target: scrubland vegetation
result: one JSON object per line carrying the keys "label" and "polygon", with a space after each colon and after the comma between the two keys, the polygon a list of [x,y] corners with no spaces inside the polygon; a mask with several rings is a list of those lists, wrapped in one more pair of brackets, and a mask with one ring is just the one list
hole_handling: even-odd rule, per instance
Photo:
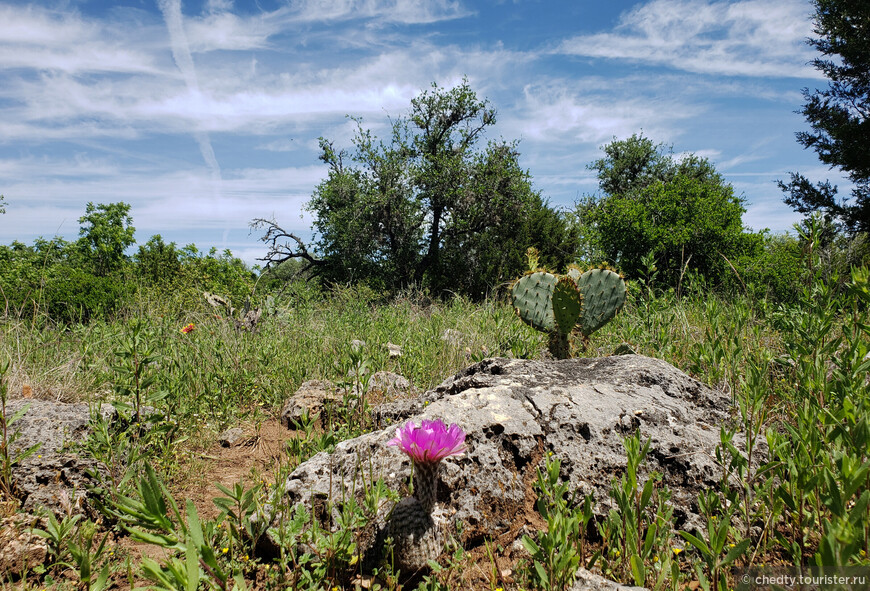
{"label": "scrubland vegetation", "polygon": [[[355,537],[373,516],[379,499],[395,494],[373,485],[366,505],[346,508],[345,522],[326,532],[302,509],[282,524],[285,553],[274,559],[256,555],[254,541],[263,534],[247,518],[265,502],[281,502],[277,483],[306,457],[373,428],[367,407],[379,401],[356,399],[352,384],[381,369],[397,371],[425,390],[474,361],[489,356],[539,357],[546,348],[546,337],[518,320],[502,288],[483,301],[460,295],[434,297],[417,288],[384,293],[361,284],[325,286],[316,280],[277,281],[270,272],[258,276],[229,254],[203,254],[161,243],[155,236],[131,259],[121,256],[106,275],[85,268],[89,250],[57,241],[5,248],[4,294],[8,297],[0,341],[6,397],[30,386],[38,399],[115,403],[128,420],[109,426],[95,418],[87,450],[102,463],[102,523],[69,516],[46,517],[43,527],[51,551],[49,566],[22,575],[10,588],[105,588],[111,582],[170,588],[351,589],[356,572]],[[559,589],[582,561],[615,580],[674,590],[692,582],[720,590],[732,585],[731,567],[768,564],[867,565],[870,520],[868,307],[870,288],[866,266],[849,268],[843,263],[861,244],[824,240],[823,223],[810,221],[801,235],[771,240],[755,268],[761,270],[766,256],[783,266],[788,259],[776,253],[792,249],[794,264],[776,275],[786,286],[782,300],[769,295],[773,281],[754,281],[748,271],[738,281],[712,285],[688,270],[673,285],[652,256],[645,256],[640,271],[630,280],[626,307],[593,338],[586,355],[607,355],[626,342],[638,353],[662,358],[734,398],[734,423],[721,426],[721,487],[700,492],[699,504],[709,521],[705,532],[672,532],[666,491],[631,468],[614,485],[611,499],[577,499],[560,485],[558,464],[545,462],[537,488],[548,531],[525,541],[532,555],[507,578],[457,544],[447,548],[440,565],[418,583],[424,589],[489,588]],[[253,476],[231,488],[213,489],[218,517],[206,520],[177,493],[208,469],[207,452],[221,430],[238,425],[254,426],[275,418],[283,403],[304,380],[323,377],[344,385],[346,395],[322,426],[294,434],[266,482]],[[115,543],[122,534],[170,549],[163,559],[141,558]],[[112,289],[54,291],[53,276],[118,286]],[[233,321],[248,306],[264,310],[256,331],[239,330]],[[600,524],[587,517],[591,504],[613,502],[620,509]],[[750,445],[770,452],[741,454],[731,440],[739,430],[750,435]],[[643,463],[644,441],[628,438],[629,463]],[[237,310],[209,305],[203,292],[224,296]],[[399,588],[399,578],[387,568],[379,577],[384,588]],[[387,342],[401,346],[402,357],[390,358]],[[166,274],[148,274],[158,255]],[[476,569],[490,579],[484,587],[470,575]],[[13,454],[0,477],[7,478],[17,458]],[[493,559],[500,551],[495,542],[486,549]],[[355,338],[367,343],[361,351],[350,346]],[[149,428],[139,426],[147,408]],[[30,286],[19,277],[38,277]]]}
{"label": "scrubland vegetation", "polygon": [[[6,413],[6,401],[21,394],[49,400],[87,402],[94,408],[90,435],[80,451],[96,459],[94,496],[99,516],[45,514],[31,526],[49,547],[46,564],[5,575],[4,589],[102,589],[150,586],[159,589],[427,589],[566,589],[581,564],[617,581],[659,589],[731,589],[737,585],[734,569],[776,565],[870,567],[870,249],[867,242],[866,69],[866,10],[833,0],[815,1],[817,68],[834,83],[826,91],[806,92],[805,116],[814,130],[797,138],[854,181],[853,202],[838,201],[830,183],[814,184],[796,172],[784,188],[787,202],[808,217],[789,235],[746,231],[742,224],[745,201],[706,158],[680,156],[640,135],[606,144],[603,157],[590,165],[600,180],[600,193],[582,197],[572,211],[558,211],[533,189],[531,175],[518,165],[518,144],[504,141],[475,146],[497,114],[464,83],[450,91],[434,86],[413,101],[409,115],[393,122],[389,141],[376,138],[360,124],[351,150],[320,140],[328,177],[315,188],[310,205],[317,237],[310,245],[272,220],[255,220],[269,249],[266,270],[251,269],[230,254],[168,244],[158,235],[137,247],[127,204],[87,204],[79,241],[54,239],[0,246],[0,487],[4,517],[19,511],[12,473],[35,450],[14,447],[16,414]],[[539,357],[548,337],[523,324],[508,303],[508,282],[524,272],[526,248],[537,248],[543,266],[562,273],[566,264],[610,264],[625,274],[628,290],[625,308],[587,343],[574,343],[584,356],[601,356],[625,349],[662,359],[732,397],[732,421],[722,425],[715,459],[722,471],[717,487],[697,491],[703,528],[675,532],[668,490],[655,473],[642,477],[647,444],[639,433],[626,438],[627,466],[613,481],[609,498],[580,498],[564,484],[558,461],[546,457],[538,468],[537,509],[547,529],[522,537],[527,556],[502,569],[505,550],[495,539],[469,549],[450,539],[437,563],[410,583],[387,562],[373,579],[361,579],[358,540],[384,500],[397,497],[380,482],[370,482],[361,501],[344,499],[338,521],[324,527],[307,507],[284,507],[283,481],[293,469],[312,455],[374,428],[364,384],[376,370],[395,370],[423,391],[485,356]],[[230,486],[217,485],[209,512],[186,494],[209,473],[210,452],[220,431],[240,424],[259,432],[305,379],[332,379],[344,393],[341,401],[288,436],[272,465]],[[250,518],[268,503],[284,512],[275,526]],[[268,527],[281,546],[275,557],[257,551]],[[109,424],[98,412],[100,402],[114,404],[121,419]],[[261,310],[255,329],[242,326],[246,311]],[[391,357],[386,343],[401,346],[402,356]],[[602,505],[612,509],[600,520],[591,516]],[[164,550],[148,553],[129,540]]]}

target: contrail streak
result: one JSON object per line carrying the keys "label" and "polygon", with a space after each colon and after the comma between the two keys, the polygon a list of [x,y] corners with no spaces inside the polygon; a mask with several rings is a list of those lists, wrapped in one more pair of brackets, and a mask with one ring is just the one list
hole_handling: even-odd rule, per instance
{"label": "contrail streak", "polygon": [[[185,32],[183,27],[181,7],[181,0],[158,0],[158,5],[163,15],[169,33],[171,48],[174,60],[185,80],[187,87],[194,95],[199,96],[200,92],[194,64]],[[220,166],[217,160],[207,132],[197,131],[194,135],[206,164],[211,171],[213,180],[218,181],[222,180]]]}

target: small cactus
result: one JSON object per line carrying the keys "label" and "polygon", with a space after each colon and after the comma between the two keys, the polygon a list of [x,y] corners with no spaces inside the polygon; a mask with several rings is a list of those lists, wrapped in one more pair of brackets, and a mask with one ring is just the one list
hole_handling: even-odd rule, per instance
{"label": "small cactus", "polygon": [[594,269],[584,272],[572,264],[565,275],[557,275],[542,271],[535,271],[523,276],[512,285],[511,294],[514,307],[521,319],[532,327],[549,335],[548,345],[552,355],[560,360],[571,356],[569,336],[576,329],[586,342],[589,336],[611,320],[624,304],[626,293],[625,283],[617,273],[605,267]]}
{"label": "small cactus", "polygon": [[442,459],[465,452],[465,433],[455,424],[448,426],[441,420],[424,420],[418,428],[412,421],[396,429],[396,437],[389,441],[389,445],[396,445],[411,458],[414,465],[414,487],[413,496],[404,498],[395,506],[385,527],[376,544],[380,547],[387,536],[393,539],[395,566],[405,573],[412,573],[427,566],[429,560],[434,560],[439,555],[443,545],[438,525],[433,517],[435,509],[438,479]]}

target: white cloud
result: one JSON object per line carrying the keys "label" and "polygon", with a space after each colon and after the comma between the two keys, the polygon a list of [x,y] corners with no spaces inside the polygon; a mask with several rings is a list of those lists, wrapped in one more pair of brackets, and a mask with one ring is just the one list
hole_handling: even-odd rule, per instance
{"label": "white cloud", "polygon": [[614,32],[578,36],[563,42],[556,51],[571,55],[639,61],[697,73],[721,75],[790,77],[815,77],[814,70],[806,63],[814,57],[804,40],[812,34],[809,5],[802,0],[746,0],[739,2],[700,0],[653,0],[622,15],[620,24]]}
{"label": "white cloud", "polygon": [[416,0],[297,0],[292,3],[292,12],[296,18],[305,21],[320,21],[358,19],[362,18],[371,19],[377,18],[385,21],[409,24],[422,24],[454,19],[466,16],[470,13],[457,0],[430,0],[423,2]]}
{"label": "white cloud", "polygon": [[[0,30],[0,69],[31,69],[39,71],[57,71],[78,74],[88,72],[143,73],[148,74],[158,73],[160,69],[147,51],[130,44],[130,38],[108,22],[86,21],[79,15],[73,12],[56,12],[33,6],[20,7],[0,4],[0,22],[4,23]],[[137,23],[127,23],[131,31],[135,31]]]}
{"label": "white cloud", "polygon": [[680,97],[651,99],[641,96],[619,96],[613,93],[585,93],[575,88],[573,83],[558,84],[554,81],[547,85],[525,86],[524,91],[525,104],[522,109],[524,117],[512,122],[512,126],[518,127],[522,137],[533,141],[560,142],[579,142],[597,144],[608,141],[614,137],[623,138],[643,130],[646,136],[658,141],[667,141],[674,137],[674,123],[698,115],[702,107],[683,102]]}

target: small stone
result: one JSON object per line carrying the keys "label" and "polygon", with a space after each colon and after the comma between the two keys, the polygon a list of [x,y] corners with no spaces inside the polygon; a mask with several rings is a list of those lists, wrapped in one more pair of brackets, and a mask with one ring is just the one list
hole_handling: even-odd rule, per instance
{"label": "small stone", "polygon": [[310,421],[314,421],[323,410],[326,404],[337,402],[341,400],[341,396],[337,393],[335,385],[327,380],[311,380],[303,383],[290,399],[285,404],[280,414],[282,424],[289,429],[304,428],[303,417],[307,415]]}
{"label": "small stone", "polygon": [[220,445],[223,447],[234,447],[241,444],[244,440],[245,433],[243,429],[236,427],[227,430],[220,434],[219,439]]}
{"label": "small stone", "polygon": [[401,347],[390,342],[389,342],[384,346],[388,349],[390,358],[396,358],[402,356],[402,351]]}

